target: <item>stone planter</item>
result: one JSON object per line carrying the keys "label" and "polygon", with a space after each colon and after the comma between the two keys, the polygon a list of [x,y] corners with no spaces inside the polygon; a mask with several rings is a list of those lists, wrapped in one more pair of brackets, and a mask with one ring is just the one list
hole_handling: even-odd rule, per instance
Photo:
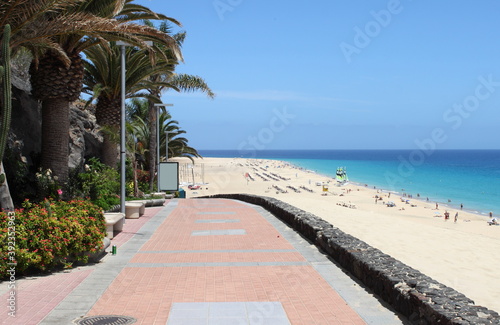
{"label": "stone planter", "polygon": [[104,214],[106,225],[106,229],[107,237],[111,240],[114,236],[114,232],[121,232],[123,228],[124,220],[124,214],[122,213],[108,213],[104,213]]}
{"label": "stone planter", "polygon": [[165,199],[153,199],[152,202],[151,206],[163,206],[165,203]]}
{"label": "stone planter", "polygon": [[145,207],[149,207],[153,206],[153,200],[151,199],[146,199],[142,200],[135,200],[131,202],[138,203],[144,203]]}
{"label": "stone planter", "polygon": [[162,192],[157,192],[152,194],[153,196],[157,196],[163,198],[164,200],[166,193]]}
{"label": "stone planter", "polygon": [[141,202],[126,202],[125,207],[125,213],[126,211],[125,218],[128,219],[138,219],[140,216],[140,214],[142,208],[142,213],[144,213],[145,204]]}

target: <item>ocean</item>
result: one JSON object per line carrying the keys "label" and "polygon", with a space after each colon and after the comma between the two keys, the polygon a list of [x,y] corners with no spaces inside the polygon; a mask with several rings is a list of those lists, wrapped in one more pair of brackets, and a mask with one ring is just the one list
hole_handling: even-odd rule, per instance
{"label": "ocean", "polygon": [[265,150],[252,152],[252,155],[236,150],[199,150],[200,154],[205,157],[220,157],[231,158],[235,157],[282,160],[311,171],[334,178],[337,167],[345,167],[351,182],[401,194],[411,194],[415,198],[437,202],[441,205],[459,208],[462,203],[465,210],[485,215],[491,212],[496,216],[500,216],[500,150],[347,150]]}

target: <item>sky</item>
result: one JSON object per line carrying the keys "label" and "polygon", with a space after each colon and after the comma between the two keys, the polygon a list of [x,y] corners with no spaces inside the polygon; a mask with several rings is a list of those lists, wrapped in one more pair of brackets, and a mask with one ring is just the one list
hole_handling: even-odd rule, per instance
{"label": "sky", "polygon": [[178,66],[177,72],[201,76],[216,94],[216,99],[209,99],[202,93],[177,93],[171,89],[162,95],[163,102],[175,104],[169,111],[184,130],[191,146],[199,150],[216,149],[240,150],[313,149],[500,149],[498,132],[500,119],[500,0],[471,1],[389,0],[314,0],[310,1],[282,0],[185,0],[181,1],[141,0],[136,2],[180,21],[183,26],[173,31],[186,31],[187,37],[182,49],[185,62]]}

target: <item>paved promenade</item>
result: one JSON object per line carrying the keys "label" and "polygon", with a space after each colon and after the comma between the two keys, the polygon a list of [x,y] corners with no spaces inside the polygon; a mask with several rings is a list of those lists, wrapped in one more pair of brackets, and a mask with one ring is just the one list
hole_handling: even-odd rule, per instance
{"label": "paved promenade", "polygon": [[[165,324],[169,325],[210,324],[275,324],[403,324],[399,318],[337,267],[314,247],[264,209],[237,201],[218,199],[170,200],[163,208],[146,208],[146,214],[138,220],[127,220],[123,231],[111,241],[118,247],[116,255],[108,254],[100,263],[43,277],[35,277],[17,281],[17,318],[8,317],[6,307],[0,317],[4,324],[74,324],[79,321],[83,324],[104,324],[105,315],[119,323],[118,315],[136,319],[135,324]],[[1,300],[8,298],[6,285],[0,285]]]}

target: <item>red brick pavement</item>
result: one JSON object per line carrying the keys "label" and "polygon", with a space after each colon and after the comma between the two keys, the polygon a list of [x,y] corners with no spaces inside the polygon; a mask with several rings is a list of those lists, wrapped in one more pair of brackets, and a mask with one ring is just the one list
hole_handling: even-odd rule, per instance
{"label": "red brick pavement", "polygon": [[[221,200],[179,200],[178,206],[164,221],[129,263],[122,271],[87,315],[127,315],[137,318],[137,324],[166,324],[172,302],[216,302],[277,301],[281,302],[291,324],[366,324],[315,270],[296,251],[274,252],[268,250],[293,250],[293,246],[253,208],[235,201]],[[212,262],[292,262],[291,265],[254,265],[246,266],[239,264],[226,266],[202,265],[182,265],[181,263],[207,263]],[[192,231],[245,229],[246,235],[192,236]],[[240,222],[220,223],[197,223],[196,220],[232,219]],[[166,265],[160,263],[179,263]]]}

